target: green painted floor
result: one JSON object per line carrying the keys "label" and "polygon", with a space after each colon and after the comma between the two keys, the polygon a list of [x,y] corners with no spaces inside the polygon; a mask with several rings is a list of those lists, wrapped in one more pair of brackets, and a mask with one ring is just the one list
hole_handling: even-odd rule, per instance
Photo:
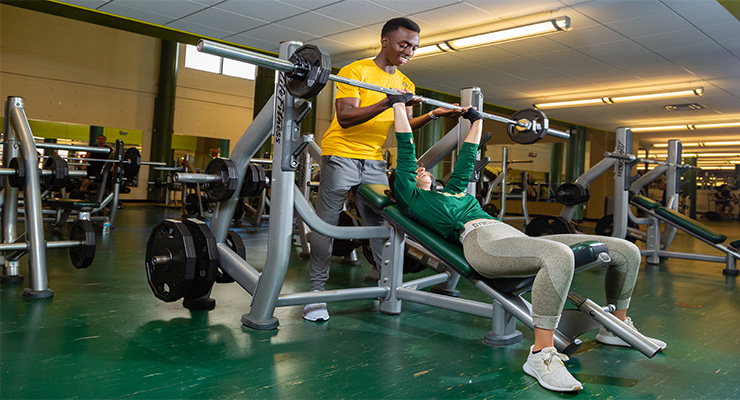
{"label": "green painted floor", "polygon": [[[592,332],[583,336],[585,343],[566,364],[586,388],[578,394],[557,394],[543,389],[521,370],[533,334],[523,326],[524,342],[510,347],[492,348],[481,343],[491,321],[407,302],[401,315],[389,316],[377,312],[377,302],[365,300],[330,304],[331,319],[325,323],[310,323],[300,319],[301,307],[279,308],[276,313],[281,325],[276,331],[260,332],[241,327],[240,318],[249,308],[250,296],[235,283],[216,286],[212,296],[218,301],[215,311],[192,313],[178,303],[163,303],[155,298],[148,287],[143,262],[146,243],[151,228],[164,217],[179,218],[179,211],[140,205],[129,205],[118,214],[117,228],[107,237],[98,236],[99,245],[94,265],[86,270],[73,270],[65,250],[48,251],[49,285],[55,295],[51,300],[29,301],[22,296],[23,285],[0,285],[0,399],[25,398],[299,398],[535,398],[560,397],[646,399],[664,398],[709,399],[740,398],[740,294],[733,279],[721,275],[723,265],[671,259],[658,266],[641,268],[631,313],[640,331],[667,341],[666,351],[649,360],[635,350],[598,345]],[[267,227],[237,227],[247,245],[249,263],[258,267],[264,264]],[[579,293],[602,304],[603,270],[592,270],[576,275],[573,287]],[[330,287],[360,286],[370,266],[350,267],[334,264]],[[307,291],[307,262],[294,253],[283,292]],[[679,233],[672,248],[708,252],[708,246]],[[740,238],[740,222],[730,221],[711,224],[732,239]],[[465,280],[458,286],[465,296],[485,301]],[[47,230],[49,238],[69,232]],[[20,271],[25,274],[25,257]]]}

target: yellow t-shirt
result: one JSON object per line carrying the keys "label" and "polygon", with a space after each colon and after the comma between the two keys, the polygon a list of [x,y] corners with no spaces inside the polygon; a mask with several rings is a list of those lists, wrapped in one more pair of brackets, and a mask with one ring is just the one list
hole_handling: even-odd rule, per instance
{"label": "yellow t-shirt", "polygon": [[[331,124],[321,141],[322,155],[333,155],[348,158],[378,160],[382,160],[381,147],[393,124],[394,118],[393,109],[389,108],[370,120],[358,125],[345,129],[340,126],[335,115]],[[359,60],[346,66],[339,71],[338,75],[344,77],[392,89],[406,88],[413,92],[415,88],[414,84],[402,73],[398,69],[391,75],[382,70],[371,60]],[[365,107],[379,102],[387,98],[386,94],[341,83],[337,83],[337,98],[360,98],[359,107]]]}

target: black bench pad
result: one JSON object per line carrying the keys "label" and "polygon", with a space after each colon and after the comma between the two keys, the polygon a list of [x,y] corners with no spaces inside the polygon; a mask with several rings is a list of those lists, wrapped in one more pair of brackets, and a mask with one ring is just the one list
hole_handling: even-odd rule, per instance
{"label": "black bench pad", "polygon": [[75,199],[52,198],[44,200],[44,205],[53,208],[69,209],[81,211],[89,211],[100,206],[100,202],[93,202]]}

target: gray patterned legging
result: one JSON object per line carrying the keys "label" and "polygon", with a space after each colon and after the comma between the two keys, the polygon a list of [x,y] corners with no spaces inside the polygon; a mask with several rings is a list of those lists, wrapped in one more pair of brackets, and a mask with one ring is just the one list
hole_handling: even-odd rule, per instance
{"label": "gray patterned legging", "polygon": [[573,276],[574,266],[574,255],[569,246],[584,241],[598,241],[606,244],[612,261],[607,268],[605,283],[606,300],[619,310],[628,308],[641,260],[639,249],[634,244],[622,239],[602,236],[575,234],[563,234],[538,237],[530,237],[515,228],[503,223],[496,223],[485,225],[472,230],[464,237],[462,242],[466,259],[477,272],[488,278],[535,276],[532,291],[533,322],[536,327],[543,329],[556,329]]}

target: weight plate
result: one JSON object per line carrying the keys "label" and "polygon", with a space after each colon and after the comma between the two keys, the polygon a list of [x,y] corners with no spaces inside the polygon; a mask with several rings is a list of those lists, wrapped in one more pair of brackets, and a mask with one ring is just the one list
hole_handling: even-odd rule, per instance
{"label": "weight plate", "polygon": [[195,278],[188,293],[184,297],[188,299],[200,298],[209,294],[215,281],[218,268],[219,257],[216,240],[206,223],[193,218],[182,221],[192,235],[196,253],[196,271]]}
{"label": "weight plate", "polygon": [[94,260],[96,248],[95,233],[93,225],[89,220],[76,220],[72,226],[70,236],[70,240],[75,241],[82,241],[81,245],[75,246],[69,248],[71,262],[76,269],[83,269],[89,267]]}
{"label": "weight plate", "polygon": [[519,122],[523,122],[529,125],[528,127],[522,127],[511,123],[507,125],[507,132],[510,138],[515,142],[522,144],[532,144],[542,139],[546,134],[549,127],[549,121],[543,112],[533,108],[518,111],[512,115],[511,119]]}
{"label": "weight plate", "polygon": [[15,157],[10,160],[8,164],[8,168],[15,170],[15,174],[7,176],[9,185],[14,188],[20,188],[24,185],[25,181],[25,167],[22,160],[16,157]]}
{"label": "weight plate", "polygon": [[[332,255],[345,257],[358,247],[362,245],[362,240],[358,239],[335,239],[333,242]],[[346,210],[340,213],[339,217],[338,226],[349,227],[359,226],[360,225],[359,221]]]}
{"label": "weight plate", "polygon": [[205,191],[211,200],[220,202],[229,199],[235,191],[238,180],[237,170],[232,160],[224,158],[213,158],[206,168],[205,173],[209,175],[219,175],[221,179],[215,182],[210,182],[205,184]]}
{"label": "weight plate", "polygon": [[494,218],[498,218],[499,210],[493,203],[488,203],[482,207],[483,211],[484,211]]}
{"label": "weight plate", "polygon": [[[232,230],[229,230],[225,242],[225,244],[241,258],[246,260],[246,249],[244,243],[242,239],[237,233]],[[219,268],[216,275],[216,282],[221,283],[227,283],[234,282],[233,278],[220,268]]]}
{"label": "weight plate", "polygon": [[[200,210],[199,200],[199,196],[195,193],[191,193],[186,196],[185,201],[183,205],[183,209],[185,216],[202,216]],[[205,209],[205,203],[204,206]]]}
{"label": "weight plate", "polygon": [[197,256],[193,236],[183,222],[167,218],[155,226],[151,233],[147,243],[146,258],[146,267],[147,277],[150,287],[157,298],[166,302],[175,302],[189,293],[194,279],[197,265]]}
{"label": "weight plate", "polygon": [[565,205],[578,205],[587,202],[590,197],[590,192],[588,188],[576,183],[564,183],[558,187],[555,193],[555,196],[558,202]]}
{"label": "weight plate", "polygon": [[328,81],[329,76],[331,72],[331,62],[330,55],[320,47],[314,45],[306,44],[297,49],[289,59],[290,62],[299,67],[300,71],[287,75],[287,90],[293,96],[306,99],[311,98],[319,94]]}
{"label": "weight plate", "polygon": [[126,150],[124,154],[123,159],[122,169],[124,177],[128,180],[134,180],[138,176],[141,164],[141,155],[138,149],[131,147]]}
{"label": "weight plate", "polygon": [[526,225],[525,232],[528,236],[542,236],[554,234],[569,233],[576,233],[575,225],[561,217],[545,216],[536,216]]}
{"label": "weight plate", "polygon": [[[614,217],[613,214],[608,214],[598,220],[595,229],[595,234],[603,236],[612,236],[613,232],[613,221]],[[630,233],[628,229],[625,239],[629,241],[634,243],[639,238],[635,235]],[[628,227],[631,228],[638,229],[638,225],[633,222],[628,220]]]}
{"label": "weight plate", "polygon": [[237,202],[236,205],[233,216],[232,215],[232,220],[236,222],[240,221],[241,219],[244,215],[246,210],[246,206],[243,198],[240,197]]}
{"label": "weight plate", "polygon": [[66,187],[69,181],[69,167],[66,161],[56,153],[52,153],[50,157],[46,159],[43,165],[44,169],[53,171],[51,175],[43,176],[41,180],[46,190],[57,191]]}
{"label": "weight plate", "polygon": [[264,169],[257,164],[249,163],[247,167],[245,177],[240,192],[240,197],[252,197],[260,195],[265,188],[267,179]]}

